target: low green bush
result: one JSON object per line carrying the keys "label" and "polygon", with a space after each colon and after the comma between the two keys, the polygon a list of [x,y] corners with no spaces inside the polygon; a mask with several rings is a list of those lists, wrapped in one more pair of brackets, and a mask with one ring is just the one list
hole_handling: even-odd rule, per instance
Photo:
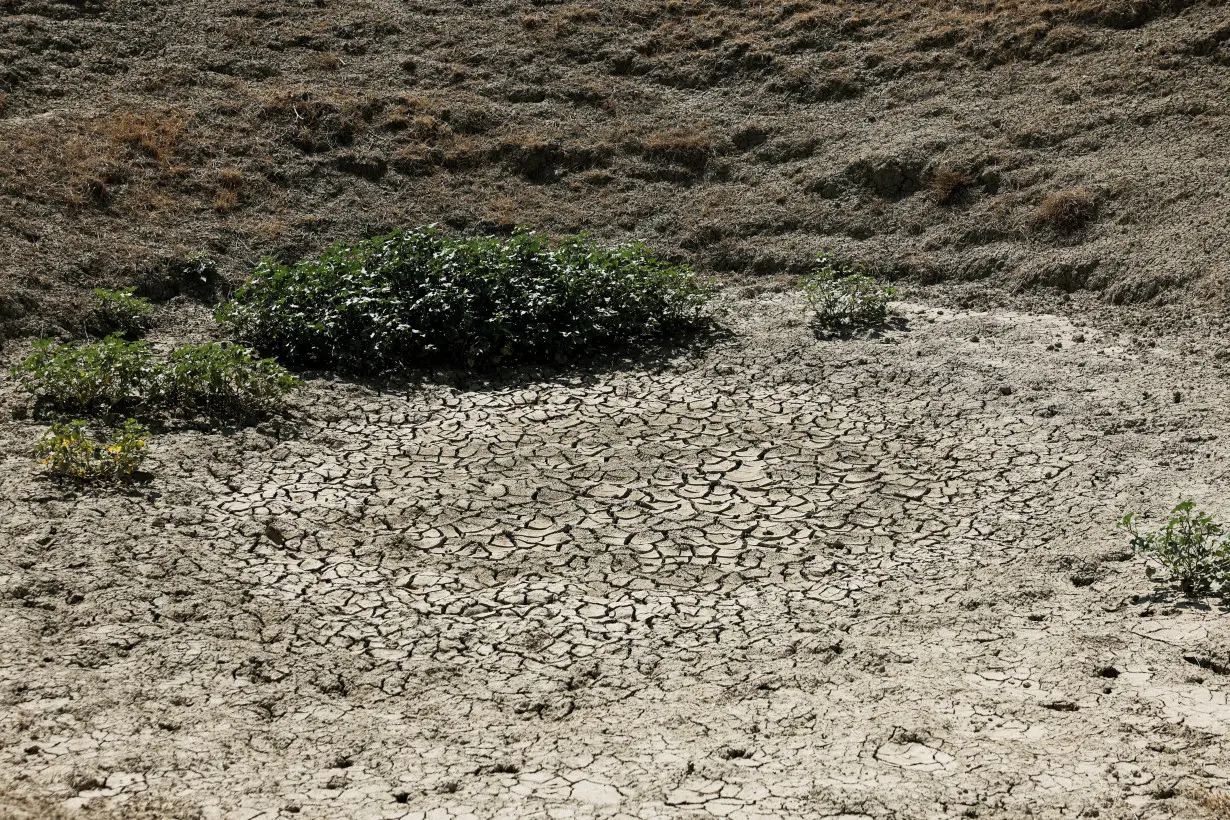
{"label": "low green bush", "polygon": [[888,305],[896,296],[894,289],[879,284],[859,267],[839,262],[826,254],[820,254],[812,273],[803,282],[804,294],[815,313],[814,322],[821,327],[831,329],[881,324],[887,319]]}
{"label": "low green bush", "polygon": [[258,359],[247,348],[227,343],[207,343],[202,345],[180,347],[172,352],[160,375],[159,398],[162,405],[183,410],[194,409],[216,417],[239,417],[255,415],[272,410],[300,382],[272,359]]}
{"label": "low green bush", "polygon": [[1182,594],[1190,596],[1216,591],[1224,595],[1230,591],[1230,539],[1208,514],[1195,508],[1194,502],[1187,500],[1174,507],[1163,527],[1155,532],[1143,533],[1137,529],[1135,516],[1129,513],[1118,525],[1132,536],[1131,544],[1135,552],[1157,560],[1179,584]]}
{"label": "low green bush", "polygon": [[66,414],[94,414],[117,411],[132,412],[165,412],[181,416],[201,413],[220,418],[244,417],[270,410],[300,382],[272,359],[258,359],[249,349],[226,342],[176,347],[165,360],[155,356],[149,343],[129,342],[114,334],[93,345],[61,344],[46,339],[35,343],[35,351],[10,373],[40,405]]}
{"label": "low green bush", "polygon": [[43,436],[34,448],[34,453],[52,477],[81,483],[98,482],[130,482],[144,458],[144,449],[150,434],[141,424],[130,418],[110,435],[106,442],[88,436],[86,421],[54,424]]}
{"label": "low green bush", "polygon": [[147,298],[134,296],[134,289],[111,290],[102,288],[93,290],[95,301],[90,318],[90,324],[95,331],[106,334],[119,333],[129,337],[137,337],[149,329],[152,309]]}
{"label": "low green bush", "polygon": [[553,246],[541,235],[522,231],[509,238],[453,238],[431,228],[396,232],[351,246],[335,244],[319,258],[287,266],[266,258],[249,280],[217,314],[239,338],[288,363],[370,372],[402,364],[448,363],[474,367],[500,363],[553,362],[643,339],[668,337],[706,325],[704,306],[713,288],[687,268],[657,259],[641,244],[605,249],[583,236],[569,237]]}
{"label": "low green bush", "polygon": [[138,404],[159,376],[149,343],[129,342],[117,335],[112,335],[97,343],[88,345],[62,344],[46,339],[34,343],[34,352],[10,373],[36,400],[59,411],[77,414],[106,411]]}

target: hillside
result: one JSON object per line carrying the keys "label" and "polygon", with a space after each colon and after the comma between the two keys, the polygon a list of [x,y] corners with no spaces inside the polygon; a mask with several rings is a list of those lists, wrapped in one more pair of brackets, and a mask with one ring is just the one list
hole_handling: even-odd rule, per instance
{"label": "hillside", "polygon": [[502,231],[519,224],[555,232],[589,231],[611,241],[637,237],[705,272],[726,276],[799,272],[822,247],[861,260],[885,275],[922,282],[986,280],[1010,290],[1040,286],[1096,290],[1109,302],[1192,299],[1219,304],[1227,271],[1224,187],[1230,168],[1230,6],[1185,0],[1083,0],[1079,2],[620,2],[586,5],[549,2],[379,2],[0,0],[0,319],[7,334],[68,329],[89,285],[133,283],[158,300],[201,291],[199,270],[183,261],[200,252],[218,260],[223,280],[243,275],[262,254],[295,258],[331,243],[411,224],[438,223],[461,232]]}

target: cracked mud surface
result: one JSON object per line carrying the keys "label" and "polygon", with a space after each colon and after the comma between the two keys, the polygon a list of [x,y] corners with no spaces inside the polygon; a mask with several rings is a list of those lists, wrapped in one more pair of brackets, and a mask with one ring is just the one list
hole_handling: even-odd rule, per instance
{"label": "cracked mud surface", "polygon": [[136,495],[72,495],[38,478],[24,450],[40,429],[33,421],[5,421],[0,489],[0,642],[0,812],[26,818],[83,808],[85,816],[318,817],[1198,817],[1191,794],[1230,786],[1229,628],[1215,601],[1191,605],[1158,592],[1112,526],[1128,508],[1159,513],[1185,495],[1225,518],[1224,371],[1198,330],[1151,347],[1117,331],[1051,315],[995,314],[901,305],[902,327],[868,338],[815,339],[794,296],[766,293],[733,302],[730,338],[652,369],[611,370],[530,383],[373,389],[324,378],[308,383],[292,429],[169,433],[152,452],[153,483]]}

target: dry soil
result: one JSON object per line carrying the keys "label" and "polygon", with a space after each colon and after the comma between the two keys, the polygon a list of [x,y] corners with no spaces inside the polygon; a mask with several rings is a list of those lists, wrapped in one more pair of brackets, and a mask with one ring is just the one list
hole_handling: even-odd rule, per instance
{"label": "dry soil", "polygon": [[40,425],[6,417],[0,483],[0,644],[0,815],[13,816],[275,818],[573,817],[1110,818],[1212,817],[1230,782],[1230,624],[1219,601],[1183,601],[1147,574],[1113,524],[1127,509],[1160,514],[1182,496],[1225,516],[1227,385],[1221,329],[1197,322],[1155,337],[1077,299],[1037,314],[961,308],[963,297],[901,304],[891,328],[846,338],[817,337],[794,290],[756,286],[725,294],[727,337],[652,362],[518,378],[377,386],[313,378],[288,417],[250,429],[168,431],[153,447],[150,482],[127,494],[72,492],[40,478],[27,450]]}

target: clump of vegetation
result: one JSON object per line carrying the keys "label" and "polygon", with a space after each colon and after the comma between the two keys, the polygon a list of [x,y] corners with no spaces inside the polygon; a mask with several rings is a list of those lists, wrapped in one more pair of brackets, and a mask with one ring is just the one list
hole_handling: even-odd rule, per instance
{"label": "clump of vegetation", "polygon": [[144,342],[130,342],[117,335],[111,335],[97,343],[88,345],[60,344],[48,339],[35,342],[34,352],[10,372],[11,376],[40,403],[62,412],[77,413],[103,412],[116,408],[137,404],[157,379],[158,373],[149,344]]}
{"label": "clump of vegetation", "polygon": [[823,252],[818,258],[813,271],[803,282],[804,294],[815,313],[815,323],[821,327],[832,329],[881,324],[887,319],[888,306],[896,294],[894,289],[879,284],[859,267],[837,261]]}
{"label": "clump of vegetation", "polygon": [[158,386],[160,405],[181,410],[193,409],[215,417],[245,417],[267,412],[276,406],[286,394],[298,385],[300,381],[271,359],[257,359],[248,348],[228,343],[207,343],[199,345],[179,347],[172,352],[160,375]]}
{"label": "clump of vegetation", "polygon": [[102,333],[119,333],[127,337],[134,338],[146,332],[149,328],[152,309],[147,298],[135,296],[133,288],[114,290],[98,288],[93,291],[95,300],[91,316],[91,323],[94,329]]}
{"label": "clump of vegetation", "polygon": [[1085,189],[1070,189],[1052,193],[1046,196],[1033,214],[1033,223],[1036,228],[1047,229],[1063,233],[1072,232],[1084,226],[1093,219],[1097,211],[1097,201],[1094,195]]}
{"label": "clump of vegetation", "polygon": [[149,343],[127,341],[114,334],[97,343],[87,345],[59,344],[51,340],[36,341],[34,352],[10,373],[42,406],[70,414],[95,414],[120,410],[128,412],[168,412],[178,416],[204,412],[215,417],[244,417],[269,410],[299,383],[272,359],[259,359],[248,349],[237,345],[212,343],[178,347],[165,360],[155,357]]}
{"label": "clump of vegetation", "polygon": [[657,259],[641,244],[605,249],[583,236],[568,237],[553,245],[539,233],[519,232],[508,238],[453,238],[431,228],[396,232],[355,245],[333,245],[319,258],[287,266],[268,258],[259,264],[254,275],[217,314],[242,339],[283,360],[295,364],[369,371],[405,364],[448,363],[473,367],[504,363],[551,362],[648,338],[662,338],[699,328],[708,322],[703,308],[714,286],[698,279],[688,268]]}
{"label": "clump of vegetation", "polygon": [[1158,561],[1178,583],[1183,594],[1188,596],[1204,594],[1216,591],[1225,594],[1230,588],[1230,537],[1223,536],[1223,530],[1207,513],[1197,510],[1193,501],[1187,500],[1172,509],[1164,526],[1155,532],[1145,533],[1138,531],[1134,515],[1128,513],[1118,525],[1132,536],[1131,544],[1134,551]]}
{"label": "clump of vegetation", "polygon": [[973,184],[974,180],[969,174],[948,166],[942,166],[934,172],[929,181],[929,187],[935,197],[938,204],[943,205],[951,204],[964,190]]}
{"label": "clump of vegetation", "polygon": [[150,434],[140,423],[130,417],[105,441],[100,441],[88,436],[86,421],[53,424],[34,448],[34,453],[53,478],[83,483],[98,482],[130,482],[145,457],[144,449]]}

